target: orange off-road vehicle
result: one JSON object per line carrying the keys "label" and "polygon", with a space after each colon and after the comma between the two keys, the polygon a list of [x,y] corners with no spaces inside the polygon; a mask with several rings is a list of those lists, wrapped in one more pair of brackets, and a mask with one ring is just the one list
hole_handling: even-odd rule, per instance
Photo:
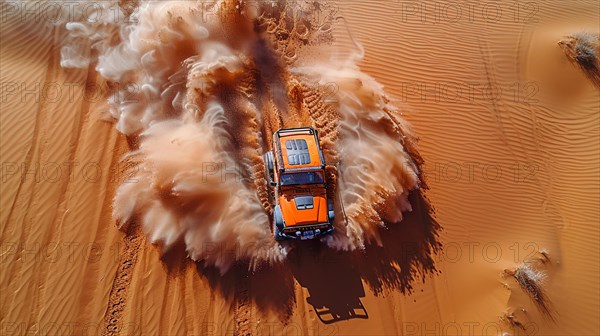
{"label": "orange off-road vehicle", "polygon": [[326,164],[321,150],[317,131],[309,127],[277,130],[273,136],[273,150],[264,154],[264,158],[269,184],[274,190],[273,232],[275,239],[313,239],[333,231],[334,211],[332,200],[327,197],[325,170]]}

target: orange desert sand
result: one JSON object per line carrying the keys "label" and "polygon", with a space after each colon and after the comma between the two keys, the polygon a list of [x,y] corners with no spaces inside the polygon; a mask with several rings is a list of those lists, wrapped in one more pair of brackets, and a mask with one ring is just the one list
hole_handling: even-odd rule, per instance
{"label": "orange desert sand", "polygon": [[[566,55],[563,40],[580,31],[599,34],[600,11],[598,1],[469,2],[365,1],[288,1],[289,27],[273,24],[281,13],[271,9],[272,21],[255,17],[274,2],[226,1],[213,7],[211,2],[177,1],[121,2],[121,11],[110,2],[2,2],[0,152],[2,165],[0,213],[0,334],[139,335],[600,335],[599,232],[600,204],[600,88]],[[269,231],[269,213],[260,152],[274,130],[309,122],[321,128],[327,160],[339,164],[338,193],[345,205],[346,221],[338,219],[336,233],[322,242],[276,244]],[[242,167],[224,171],[234,179],[199,184],[191,168],[201,160],[223,160]],[[77,22],[82,8],[110,23]],[[303,12],[314,20],[301,26]],[[126,56],[156,49],[140,58]],[[185,63],[177,57],[197,55]],[[129,98],[138,102],[118,105]]]}

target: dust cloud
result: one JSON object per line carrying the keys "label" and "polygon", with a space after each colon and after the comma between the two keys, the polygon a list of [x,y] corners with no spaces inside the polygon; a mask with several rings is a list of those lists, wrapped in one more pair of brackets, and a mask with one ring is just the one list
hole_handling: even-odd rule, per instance
{"label": "dust cloud", "polygon": [[398,109],[390,104],[381,85],[360,70],[357,63],[361,56],[359,52],[343,58],[331,56],[330,51],[335,49],[334,26],[341,24],[335,7],[312,1],[198,1],[142,1],[134,7],[120,5],[118,1],[102,1],[79,20],[67,23],[61,62],[62,67],[85,68],[91,66],[115,90],[107,99],[109,113],[119,131],[127,136],[134,145],[124,160],[132,163],[131,178],[123,182],[115,194],[113,215],[124,228],[131,223],[138,223],[152,242],[166,250],[183,242],[190,258],[215,266],[225,273],[236,261],[248,261],[251,266],[282,261],[293,244],[277,243],[271,235],[271,210],[261,154],[269,150],[271,135],[279,128],[311,125],[319,130],[331,180],[331,190],[337,213],[334,234],[323,239],[331,248],[347,250],[361,249],[370,244],[381,244],[379,229],[387,225],[401,225],[402,212],[411,210],[407,192],[419,188],[418,155],[414,145],[416,140]]}

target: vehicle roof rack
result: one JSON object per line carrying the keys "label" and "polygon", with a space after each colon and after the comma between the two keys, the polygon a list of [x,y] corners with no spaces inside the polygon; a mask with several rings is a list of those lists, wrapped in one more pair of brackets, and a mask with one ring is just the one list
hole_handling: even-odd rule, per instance
{"label": "vehicle roof rack", "polygon": [[[275,137],[280,138],[283,136],[290,134],[304,134],[311,135],[314,137],[317,148],[318,153],[320,160],[320,169],[325,169],[325,161],[323,153],[321,148],[318,134],[317,130],[311,127],[299,127],[295,128],[290,128],[277,130],[274,135]],[[278,148],[278,158],[282,163],[283,161],[281,148],[281,144],[278,140],[275,144]],[[281,167],[279,170],[282,172],[289,171],[293,171],[294,168],[287,168]],[[319,169],[319,167],[315,167],[309,170]]]}
{"label": "vehicle roof rack", "polygon": [[300,127],[296,128],[293,128],[281,129],[275,132],[279,135],[290,133],[307,132],[307,134],[311,134],[311,135],[316,133],[316,131],[314,128],[310,127]]}

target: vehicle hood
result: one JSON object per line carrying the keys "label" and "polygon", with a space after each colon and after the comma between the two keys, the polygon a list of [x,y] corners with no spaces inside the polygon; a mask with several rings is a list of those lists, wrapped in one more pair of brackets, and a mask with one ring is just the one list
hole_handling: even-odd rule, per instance
{"label": "vehicle hood", "polygon": [[302,225],[307,225],[327,222],[327,200],[325,194],[305,193],[294,193],[290,194],[280,195],[279,202],[286,227]]}

